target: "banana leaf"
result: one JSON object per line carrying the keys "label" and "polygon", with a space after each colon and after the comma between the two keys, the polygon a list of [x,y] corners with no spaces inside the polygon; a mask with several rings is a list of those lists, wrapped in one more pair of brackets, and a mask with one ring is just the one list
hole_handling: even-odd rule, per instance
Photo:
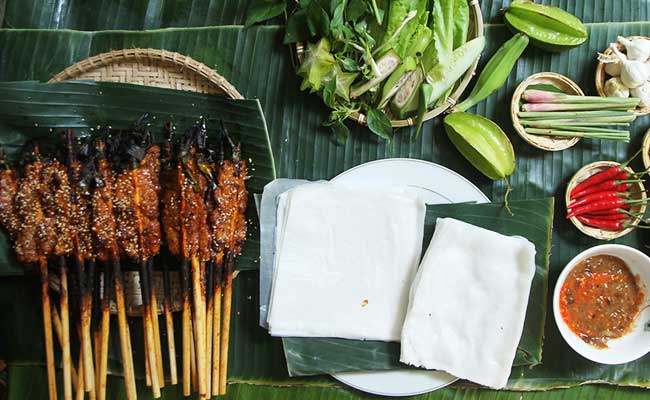
{"label": "banana leaf", "polygon": [[[163,125],[171,120],[181,132],[194,124],[198,117],[205,116],[212,142],[216,141],[216,128],[222,120],[235,140],[242,143],[242,155],[251,165],[252,177],[247,183],[250,194],[260,193],[264,185],[275,178],[275,169],[263,113],[258,100],[231,100],[218,96],[134,85],[101,82],[81,81],[47,84],[29,81],[0,83],[0,92],[4,93],[0,101],[0,122],[8,127],[0,136],[0,141],[15,160],[23,144],[30,140],[37,140],[44,145],[58,143],[58,131],[68,128],[74,128],[79,136],[90,135],[101,125],[121,129],[127,128],[143,113],[150,113],[150,128],[157,143],[165,139]],[[259,228],[256,222],[254,206],[248,208],[250,240],[246,241],[242,256],[237,258],[235,267],[239,269],[256,268],[259,257]],[[5,235],[0,244],[0,259],[7,260],[0,268],[0,274],[15,273],[23,269],[13,259]]]}
{"label": "banana leaf", "polygon": [[[254,0],[157,0],[135,1],[122,0],[118,1],[86,0],[82,2],[71,0],[6,0],[6,5],[4,22],[0,16],[0,26],[7,28],[70,29],[94,31],[115,29],[130,30],[155,29],[173,27],[193,27],[219,25],[242,25],[246,19],[247,11]],[[650,4],[644,0],[627,1],[625,7],[618,7],[619,2],[611,0],[590,0],[587,7],[584,1],[539,0],[537,2],[561,7],[577,16],[585,23],[619,21],[647,21],[650,17]],[[485,0],[480,2],[485,22],[493,22],[494,16],[498,16],[500,9],[510,3],[500,0]],[[272,2],[282,2],[288,0],[268,0]],[[283,22],[279,18],[271,22]]]}
{"label": "banana leaf", "polygon": [[[473,169],[446,138],[439,119],[425,122],[421,136],[414,138],[414,128],[400,130],[389,143],[377,139],[364,127],[352,123],[350,139],[342,146],[337,146],[320,124],[328,114],[319,97],[299,91],[299,83],[292,68],[288,49],[282,45],[283,28],[264,26],[247,29],[231,27],[176,29],[148,32],[93,32],[14,30],[0,30],[0,80],[46,80],[72,63],[92,55],[118,48],[143,47],[164,48],[186,54],[214,68],[228,79],[246,98],[259,98],[265,113],[279,176],[312,180],[329,179],[342,171],[367,161],[389,157],[409,157],[437,162],[458,172],[474,183],[494,201],[502,201],[505,190],[504,183],[489,180]],[[650,22],[612,22],[605,24],[588,24],[589,40],[582,46],[561,54],[550,54],[534,48],[528,48],[505,85],[491,97],[471,110],[497,122],[512,140],[517,156],[517,167],[509,182],[515,187],[510,200],[563,195],[566,183],[577,169],[590,162],[600,160],[625,160],[637,149],[650,119],[642,116],[631,127],[632,143],[583,140],[573,148],[558,153],[546,152],[530,147],[513,130],[507,105],[516,85],[532,73],[543,71],[557,71],[574,80],[589,94],[596,94],[593,84],[596,52],[603,49],[619,35],[650,35]],[[534,368],[514,368],[508,387],[519,390],[544,389],[573,386],[585,381],[644,386],[650,385],[650,359],[646,357],[633,363],[619,366],[600,366],[578,357],[562,340],[549,312],[547,316],[542,364]],[[237,280],[246,277],[251,280],[250,287],[237,286],[233,302],[241,314],[235,320],[232,345],[231,362],[240,366],[230,374],[229,381],[259,384],[322,386],[332,384],[327,377],[292,379],[277,365],[283,356],[281,342],[271,338],[261,328],[257,328],[257,272],[244,272]],[[562,217],[555,218],[548,290],[553,288],[560,270],[577,253],[600,242],[583,235]],[[582,1],[562,2],[561,6],[591,22],[648,19],[648,2],[634,1],[621,7],[618,2],[596,0],[597,7]],[[478,69],[511,34],[496,16],[501,3],[485,1],[482,6],[490,5],[490,23],[486,28],[487,46]],[[647,234],[635,231],[616,241],[646,250]],[[34,357],[21,357],[34,344],[26,338],[15,352],[20,362],[33,362]],[[613,393],[603,389],[599,392],[584,392],[586,398],[596,395],[608,398]],[[360,395],[342,391],[322,396],[333,398]],[[508,397],[508,393],[486,391],[486,398]],[[577,395],[562,391],[549,393],[549,398]],[[468,392],[440,391],[448,399]],[[555,211],[560,217],[564,213],[562,201],[557,201]],[[637,170],[643,169],[639,159],[631,164]],[[272,395],[283,398],[285,392],[279,390]],[[4,301],[0,306],[0,314],[7,311]],[[31,312],[30,318],[39,319],[38,312]],[[22,312],[28,309],[17,305]]]}
{"label": "banana leaf", "polygon": [[[448,204],[427,206],[423,249],[425,250],[433,235],[436,217],[451,217],[510,236],[515,235],[525,237],[536,246],[536,272],[533,280],[524,328],[513,365],[520,366],[525,365],[529,368],[541,362],[542,358],[542,344],[545,320],[551,235],[553,216],[553,198],[546,199],[513,201],[509,204],[514,215],[511,216],[501,203],[475,204]],[[400,348],[398,343],[328,338],[284,338],[283,342],[289,376],[297,376],[360,370],[382,370],[404,368],[399,359]]]}
{"label": "banana leaf", "polygon": [[[574,388],[544,392],[525,392],[498,391],[472,388],[446,388],[415,397],[410,397],[406,399],[431,400],[543,400],[552,399],[573,400],[596,399],[619,400],[642,400],[647,398],[647,390],[641,389],[599,385],[588,385]],[[238,400],[282,399],[321,400],[344,400],[377,399],[378,397],[347,389],[338,384],[333,383],[329,385],[277,387],[276,386],[251,384],[245,382],[229,383],[227,395],[219,398]],[[47,379],[45,369],[37,366],[10,364],[8,377],[9,385],[8,400],[47,399]],[[107,398],[118,400],[126,399],[123,385],[121,378],[109,376],[107,384]],[[178,386],[166,386],[162,391],[162,400],[174,400],[182,398],[182,389]],[[138,399],[151,399],[150,390],[143,385],[138,387]],[[61,385],[57,385],[59,398],[62,398]],[[195,394],[187,398],[193,400],[199,399]]]}

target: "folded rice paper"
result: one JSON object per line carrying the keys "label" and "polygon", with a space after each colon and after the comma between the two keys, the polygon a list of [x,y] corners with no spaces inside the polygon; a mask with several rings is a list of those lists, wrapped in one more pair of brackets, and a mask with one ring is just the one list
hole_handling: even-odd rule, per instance
{"label": "folded rice paper", "polygon": [[420,259],[426,206],[417,195],[403,187],[353,186],[331,183],[315,183],[297,187],[280,195],[278,204],[275,263],[268,314],[269,334],[276,336],[309,337],[332,337],[364,340],[399,341],[407,305],[409,290]]}
{"label": "folded rice paper", "polygon": [[[437,218],[450,217],[509,236],[522,236],[535,245],[535,272],[532,282],[522,335],[517,346],[514,366],[526,366],[527,372],[530,366],[539,364],[542,360],[542,344],[546,314],[549,261],[554,202],[552,198],[526,200],[511,200],[509,203],[513,216],[504,208],[503,203],[469,204],[451,204],[428,205],[425,223],[424,243],[429,243],[433,235]],[[414,368],[400,362],[400,344],[395,342],[365,341],[330,338],[282,338],[289,376],[301,376],[365,370],[386,370],[402,368]],[[472,325],[471,330],[480,332],[482,327]]]}
{"label": "folded rice paper", "polygon": [[507,236],[451,218],[439,218],[436,223],[435,232],[417,272],[411,288],[409,305],[402,332],[400,361],[413,366],[444,371],[461,378],[497,389],[505,386],[513,364],[517,345],[521,337],[532,279],[535,273],[535,246],[523,237]]}

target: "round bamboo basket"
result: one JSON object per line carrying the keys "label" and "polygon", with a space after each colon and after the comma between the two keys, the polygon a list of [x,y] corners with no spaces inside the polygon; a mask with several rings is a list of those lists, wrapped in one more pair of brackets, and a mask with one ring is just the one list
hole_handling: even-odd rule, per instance
{"label": "round bamboo basket", "polygon": [[[430,120],[454,107],[465,90],[475,73],[479,61],[478,57],[477,59],[463,76],[461,80],[456,83],[452,92],[443,105],[427,111],[424,115],[424,121]],[[484,35],[483,30],[483,18],[479,2],[478,0],[468,0],[470,8],[470,28],[468,34],[468,40],[470,40]],[[394,119],[390,114],[392,127],[397,128],[411,126],[417,124],[417,118],[411,117],[404,119]],[[304,43],[297,43],[295,47],[296,55],[299,63],[302,63],[306,49]],[[361,124],[367,124],[366,116],[363,113],[355,112],[349,118]]]}
{"label": "round bamboo basket", "polygon": [[[622,222],[633,225],[620,231],[610,231],[597,228],[586,225],[581,222],[575,217],[570,218],[571,222],[583,233],[594,238],[602,240],[611,240],[622,237],[632,231],[641,221],[646,209],[645,201],[647,200],[643,183],[639,182],[633,184],[631,199],[640,199],[645,202],[630,207],[630,212],[639,216],[635,218],[630,217]],[[612,161],[599,161],[587,165],[577,171],[568,184],[565,195],[565,201],[567,205],[570,203],[570,193],[577,185],[591,176],[608,168],[620,165],[620,163]],[[626,170],[631,173],[635,172],[628,166]]]}
{"label": "round bamboo basket", "polygon": [[650,168],[650,129],[648,129],[645,134],[643,139],[642,146],[642,155],[643,163],[645,167],[646,170]]}
{"label": "round bamboo basket", "polygon": [[[598,61],[595,76],[595,84],[598,94],[602,97],[606,97],[604,90],[605,83],[609,76],[605,71],[605,65],[602,61]],[[640,106],[635,109],[636,115],[643,115],[650,114],[650,107],[644,107]],[[645,39],[650,40],[650,37],[642,36],[628,36],[627,39],[631,40],[637,38],[641,38]],[[613,53],[612,49],[609,47],[601,53],[607,56],[611,55]],[[625,47],[616,41],[617,48],[622,52],[625,53]]]}
{"label": "round bamboo basket", "polygon": [[[182,54],[159,49],[134,48],[118,50],[96,55],[75,63],[50,79],[50,83],[72,80],[87,80],[126,83],[203,93],[220,95],[233,99],[244,99],[237,89],[222,76],[204,64]],[[130,317],[142,315],[142,302],[138,274],[128,271],[124,271],[127,313]],[[177,279],[173,281],[172,296],[172,309],[175,313],[182,308]],[[156,272],[156,292],[159,299],[164,298],[161,273]],[[163,313],[163,301],[158,301],[158,314]],[[116,305],[111,303],[111,312],[116,314]],[[178,274],[172,273],[172,279]]]}
{"label": "round bamboo basket", "polygon": [[538,148],[549,151],[560,151],[574,146],[581,139],[578,137],[566,137],[535,135],[528,134],[520,121],[518,114],[520,107],[521,97],[524,91],[531,85],[550,84],[555,86],[568,94],[584,96],[584,93],[578,85],[570,79],[563,75],[551,72],[540,72],[530,76],[519,84],[514,93],[511,102],[511,118],[516,132],[528,143]]}
{"label": "round bamboo basket", "polygon": [[127,83],[204,93],[221,95],[234,99],[243,99],[242,95],[225,78],[209,67],[187,56],[177,53],[164,50],[136,48],[117,50],[93,56],[76,63],[57,74],[48,82],[59,82],[69,80],[88,80]]}

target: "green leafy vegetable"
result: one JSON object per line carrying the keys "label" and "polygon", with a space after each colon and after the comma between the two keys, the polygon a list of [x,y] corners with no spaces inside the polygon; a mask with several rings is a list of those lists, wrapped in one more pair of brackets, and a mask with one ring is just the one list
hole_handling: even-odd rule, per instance
{"label": "green leafy vegetable", "polygon": [[287,0],[255,0],[248,10],[245,23],[245,27],[249,27],[256,23],[275,17],[284,12],[287,6]]}
{"label": "green leafy vegetable", "polygon": [[393,137],[393,132],[390,120],[387,115],[383,112],[379,110],[375,109],[370,109],[367,114],[368,126],[372,132],[379,136],[385,139],[389,140]]}

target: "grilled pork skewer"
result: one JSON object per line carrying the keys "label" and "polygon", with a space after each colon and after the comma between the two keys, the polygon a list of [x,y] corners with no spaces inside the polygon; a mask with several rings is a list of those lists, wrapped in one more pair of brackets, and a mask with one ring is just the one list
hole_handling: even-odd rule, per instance
{"label": "grilled pork skewer", "polygon": [[174,162],[172,143],[173,128],[168,124],[168,138],[165,145],[165,151],[161,176],[162,190],[161,201],[162,209],[161,216],[162,224],[168,248],[171,254],[181,259],[181,283],[182,305],[182,344],[181,348],[182,358],[182,369],[183,391],[184,396],[189,396],[191,392],[191,348],[190,344],[193,340],[191,334],[190,322],[191,318],[191,307],[189,291],[189,271],[188,262],[183,253],[183,226],[180,213],[181,201],[180,183],[183,179],[181,166]]}
{"label": "grilled pork skewer", "polygon": [[[160,388],[162,384],[159,379],[155,335],[153,323],[151,304],[151,294],[147,261],[158,252],[160,243],[160,226],[158,220],[158,197],[159,185],[158,180],[160,164],[158,146],[150,146],[145,150],[139,145],[132,144],[128,150],[132,160],[132,168],[126,168],[118,174],[116,181],[115,200],[116,218],[118,229],[118,241],[124,253],[131,258],[138,261],[140,265],[140,278],[144,311],[143,317],[145,337],[146,353],[148,358],[153,394],[155,398],[160,397]],[[143,142],[149,139],[146,133]],[[143,117],[137,123],[142,124]]]}
{"label": "grilled pork skewer", "polygon": [[241,253],[241,247],[245,240],[247,227],[244,213],[247,206],[247,194],[245,183],[247,176],[247,167],[246,162],[240,159],[240,145],[235,146],[224,127],[224,134],[232,148],[232,158],[223,162],[219,168],[217,188],[215,190],[215,202],[219,211],[213,214],[214,219],[210,222],[215,227],[213,230],[217,243],[225,243],[226,250],[223,289],[224,297],[222,315],[222,327],[220,353],[219,384],[219,394],[226,394],[231,307],[233,272],[233,264],[236,256]]}
{"label": "grilled pork skewer", "polygon": [[204,254],[205,249],[209,248],[209,232],[207,226],[207,213],[205,208],[204,197],[207,185],[205,178],[198,168],[196,161],[196,128],[191,130],[179,163],[179,184],[181,191],[181,205],[180,209],[183,252],[184,258],[191,260],[191,269],[194,306],[194,330],[198,383],[200,396],[207,396],[206,344],[205,337],[205,286],[204,275],[205,267],[204,261],[210,257]]}
{"label": "grilled pork skewer", "polygon": [[[169,249],[172,254],[178,257],[181,253],[179,236],[180,232],[179,226],[180,222],[179,208],[180,196],[176,174],[176,168],[173,158],[173,146],[172,142],[174,131],[174,126],[168,122],[165,126],[167,133],[167,139],[163,148],[161,171],[161,221]],[[172,310],[172,298],[168,264],[164,262],[163,267],[164,304],[170,369],[170,378],[172,385],[176,385],[178,381],[176,359],[174,328]],[[189,365],[188,363],[187,380],[188,396],[190,387],[189,376]]]}
{"label": "grilled pork skewer", "polygon": [[89,199],[86,191],[81,181],[82,167],[77,158],[74,146],[74,139],[72,130],[68,129],[66,133],[66,144],[68,156],[68,171],[71,190],[71,220],[73,224],[72,235],[74,246],[73,252],[80,286],[79,290],[81,299],[80,307],[81,319],[81,351],[83,355],[84,371],[84,388],[87,393],[95,390],[94,377],[95,373],[90,329],[92,316],[92,296],[94,261],[94,256],[92,252],[92,237],[90,232],[89,211]]}
{"label": "grilled pork skewer", "polygon": [[[49,290],[48,266],[46,257],[53,252],[55,241],[54,221],[45,217],[41,205],[39,192],[41,183],[40,176],[43,166],[37,144],[35,145],[31,154],[33,161],[26,165],[23,178],[19,180],[13,204],[15,210],[2,209],[3,221],[13,218],[6,215],[7,212],[15,213],[15,219],[18,228],[14,231],[15,239],[15,250],[19,261],[26,264],[38,263],[40,271],[43,320],[48,382],[48,392],[50,400],[56,400],[57,396],[53,344],[51,309]],[[4,227],[11,232],[12,228],[11,222]]]}
{"label": "grilled pork skewer", "polygon": [[[117,308],[118,326],[127,400],[137,400],[137,395],[132,354],[130,343],[130,337],[126,313],[124,293],[124,284],[119,256],[119,249],[117,241],[117,230],[113,207],[113,199],[114,177],[106,156],[106,150],[104,142],[100,140],[96,142],[96,162],[97,176],[92,201],[92,229],[99,248],[106,249],[102,257],[106,257],[112,266],[112,275]],[[104,296],[105,302],[102,313],[107,309],[110,301],[110,274],[106,274],[104,278],[105,282],[105,291]],[[102,346],[101,368],[105,370],[103,355],[105,350]],[[111,269],[107,266],[107,272]]]}
{"label": "grilled pork skewer", "polygon": [[66,169],[58,160],[46,162],[41,174],[41,187],[40,194],[44,214],[54,222],[56,241],[53,252],[58,256],[60,273],[61,341],[63,364],[64,399],[72,400],[72,364],[70,344],[68,299],[69,295],[66,256],[70,255],[74,247],[70,217],[69,203],[71,196],[71,190]]}

